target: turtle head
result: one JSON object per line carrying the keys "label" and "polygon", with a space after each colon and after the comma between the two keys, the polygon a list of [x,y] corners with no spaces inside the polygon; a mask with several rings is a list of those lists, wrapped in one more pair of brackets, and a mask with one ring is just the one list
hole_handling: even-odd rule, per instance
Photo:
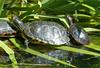
{"label": "turtle head", "polygon": [[66,17],[69,25],[73,25],[76,21],[73,15],[67,15]]}
{"label": "turtle head", "polygon": [[23,31],[24,30],[26,26],[25,25],[18,17],[19,16],[14,15],[16,16],[13,16],[13,20],[14,24],[18,29],[19,27],[19,30]]}
{"label": "turtle head", "polygon": [[19,24],[20,25],[24,23],[19,19],[19,17],[18,16],[13,16],[13,19],[14,23]]}

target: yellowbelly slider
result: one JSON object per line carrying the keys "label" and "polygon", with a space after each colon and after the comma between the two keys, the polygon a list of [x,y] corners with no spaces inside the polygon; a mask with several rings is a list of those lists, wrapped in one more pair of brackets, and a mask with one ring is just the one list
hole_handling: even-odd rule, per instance
{"label": "yellowbelly slider", "polygon": [[69,34],[68,30],[66,30],[68,29],[59,24],[55,22],[45,21],[34,21],[30,23],[26,24],[25,24],[20,20],[19,19],[17,16],[15,16],[13,17],[14,23],[22,34],[22,36],[25,40],[26,38],[26,44],[28,45],[29,42],[37,44],[42,44],[40,43],[44,44],[57,45],[63,45],[64,44],[69,45],[70,44],[69,40],[70,42]]}

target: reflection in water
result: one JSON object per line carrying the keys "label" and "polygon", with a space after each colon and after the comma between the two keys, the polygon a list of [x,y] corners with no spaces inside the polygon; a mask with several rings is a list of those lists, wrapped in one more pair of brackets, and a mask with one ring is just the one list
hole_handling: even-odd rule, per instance
{"label": "reflection in water", "polygon": [[[52,50],[54,51],[50,51],[47,55],[52,56],[53,57],[64,61],[67,62],[68,54],[68,52],[67,51],[59,50]],[[34,60],[35,63],[40,64],[51,64],[55,62],[53,61],[47,60],[43,58],[39,57],[36,57]]]}
{"label": "reflection in water", "polygon": [[[42,58],[38,56],[34,56],[30,54],[26,53],[23,54],[24,53],[23,52],[17,52],[15,53],[16,59],[18,62],[19,63],[31,63],[35,64],[33,63],[38,64],[51,64],[56,62],[49,60]],[[46,54],[53,57],[64,61],[67,62],[68,54],[68,52],[67,51],[59,50],[53,50],[49,52]],[[0,57],[0,64],[3,64],[1,63],[6,64],[10,64],[11,62],[8,55],[3,55],[1,56]],[[19,53],[23,53],[22,54],[21,54]]]}

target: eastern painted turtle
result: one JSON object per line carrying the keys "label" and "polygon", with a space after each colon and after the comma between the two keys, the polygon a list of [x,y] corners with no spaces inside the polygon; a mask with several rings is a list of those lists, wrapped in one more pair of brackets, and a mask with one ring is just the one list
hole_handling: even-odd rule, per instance
{"label": "eastern painted turtle", "polygon": [[42,42],[42,44],[58,45],[61,45],[66,44],[66,45],[70,44],[69,32],[68,32],[67,28],[66,28],[59,24],[55,22],[45,21],[36,21],[26,24],[25,25],[22,21],[18,20],[20,19],[16,16],[13,17],[14,23],[17,27],[18,29],[19,27],[20,32],[21,32],[23,37],[30,42],[37,43],[37,44]]}
{"label": "eastern painted turtle", "polygon": [[78,43],[79,45],[82,44],[80,45],[85,45],[89,44],[89,39],[88,35],[84,29],[79,26],[75,24],[75,20],[74,20],[73,16],[69,15],[67,15],[67,20],[69,24],[69,32],[71,36],[72,39],[71,40],[75,42],[73,43]]}
{"label": "eastern painted turtle", "polygon": [[6,20],[0,20],[0,37],[15,37],[16,33],[16,31],[11,28]]}

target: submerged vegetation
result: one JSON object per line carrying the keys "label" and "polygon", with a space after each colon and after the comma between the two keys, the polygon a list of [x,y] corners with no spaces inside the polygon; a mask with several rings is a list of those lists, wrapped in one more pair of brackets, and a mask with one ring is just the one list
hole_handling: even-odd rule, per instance
{"label": "submerged vegetation", "polygon": [[[26,68],[39,67],[53,68],[53,67],[57,66],[61,68],[84,68],[98,68],[100,65],[100,43],[100,0],[6,0],[0,0],[0,20],[4,20],[8,22],[9,22],[10,27],[16,31],[16,36],[12,37],[9,37],[1,36],[2,33],[0,31],[0,67],[6,67],[11,68],[11,64],[13,68],[26,67]],[[54,46],[37,44],[29,44],[29,46],[27,49],[23,37],[21,37],[22,35],[18,32],[19,28],[15,29],[15,25],[13,25],[13,21],[12,17],[15,15],[18,16],[22,22],[23,21],[25,23],[30,23],[34,21],[53,21],[58,23],[62,25],[66,28],[69,27],[68,21],[66,21],[66,15],[72,15],[76,18],[74,19],[78,22],[75,22],[77,25],[82,27],[87,32],[89,36],[90,42],[88,45],[83,45],[73,44],[73,47],[65,46],[66,45],[58,46]],[[72,57],[71,63],[68,58],[68,57]],[[1,26],[0,29],[1,30],[2,30]],[[71,55],[68,54],[70,53]]]}

